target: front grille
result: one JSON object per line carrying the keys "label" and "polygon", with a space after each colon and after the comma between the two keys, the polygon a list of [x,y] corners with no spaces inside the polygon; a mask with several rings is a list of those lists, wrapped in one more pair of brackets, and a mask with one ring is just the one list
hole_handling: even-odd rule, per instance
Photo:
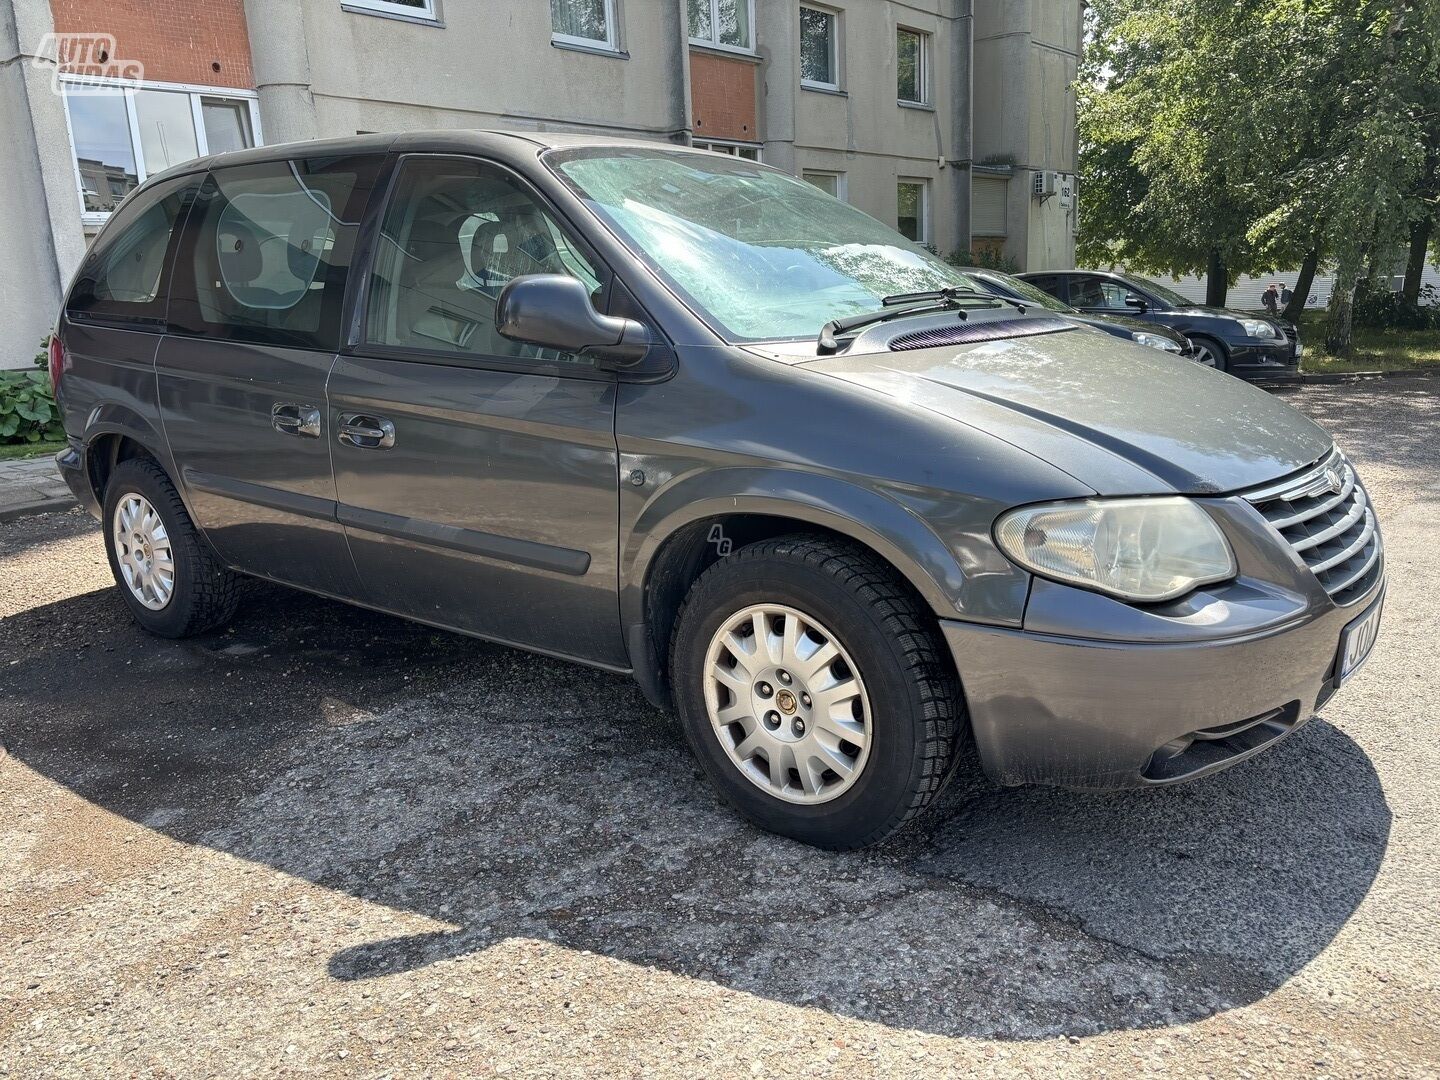
{"label": "front grille", "polygon": [[1287,480],[1249,493],[1245,496],[1311,568],[1326,591],[1338,604],[1348,604],[1364,596],[1380,572],[1382,545],[1372,507],[1362,484],[1348,461],[1336,450],[1316,465]]}
{"label": "front grille", "polygon": [[963,323],[926,330],[900,334],[891,340],[888,347],[892,352],[946,345],[974,343],[1075,330],[1075,324],[1048,317],[1034,317],[1018,319],[1001,319]]}
{"label": "front grille", "polygon": [[1299,340],[1298,327],[1288,322],[1278,324],[1290,344],[1292,357],[1298,348]]}

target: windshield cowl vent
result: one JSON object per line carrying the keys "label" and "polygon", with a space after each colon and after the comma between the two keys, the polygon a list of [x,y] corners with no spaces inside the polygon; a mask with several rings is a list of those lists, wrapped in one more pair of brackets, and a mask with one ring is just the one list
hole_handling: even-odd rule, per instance
{"label": "windshield cowl vent", "polygon": [[963,323],[899,334],[890,340],[888,347],[892,352],[959,344],[968,344],[1069,331],[1075,329],[1075,325],[1059,319],[1040,317],[988,320],[983,322]]}

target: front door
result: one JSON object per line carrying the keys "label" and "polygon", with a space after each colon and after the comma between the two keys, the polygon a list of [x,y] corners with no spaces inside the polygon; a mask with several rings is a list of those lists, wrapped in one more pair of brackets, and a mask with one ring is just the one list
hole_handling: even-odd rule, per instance
{"label": "front door", "polygon": [[508,341],[495,331],[495,299],[509,279],[525,273],[561,273],[580,278],[603,305],[609,276],[528,185],[501,167],[469,159],[418,155],[404,159],[375,246],[374,266],[364,302],[361,342],[338,359],[329,381],[328,418],[339,510],[368,602],[385,610],[528,647],[618,667],[627,663],[619,626],[617,587],[618,457],[614,433],[616,382],[589,360]]}
{"label": "front door", "polygon": [[225,562],[253,574],[351,599],[359,588],[336,508],[324,387],[338,347],[340,316],[355,235],[383,156],[286,161],[214,170],[192,209],[172,275],[169,334],[161,344],[156,362],[163,422],[182,485],[198,523]]}

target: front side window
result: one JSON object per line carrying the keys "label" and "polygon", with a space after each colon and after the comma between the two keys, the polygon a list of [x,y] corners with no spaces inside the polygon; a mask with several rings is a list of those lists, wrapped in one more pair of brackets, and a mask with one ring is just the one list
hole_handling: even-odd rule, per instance
{"label": "front side window", "polygon": [[918,31],[899,28],[897,32],[897,100],[910,104],[925,104],[929,103],[928,86],[928,35]]}
{"label": "front side window", "polygon": [[207,178],[189,218],[176,261],[170,308],[170,320],[179,332],[208,337],[323,350],[338,349],[340,310],[359,221],[372,189],[381,159],[370,156],[305,159],[217,169]]}
{"label": "front side window", "polygon": [[754,0],[688,0],[689,36],[692,43],[752,52],[754,48],[753,28],[753,14]]}
{"label": "front side window", "polygon": [[550,0],[554,40],[614,49],[617,43],[613,5],[613,0]]}
{"label": "front side window", "polygon": [[600,218],[718,332],[730,341],[814,338],[828,320],[877,309],[885,296],[948,287],[975,288],[971,279],[875,219],[824,194],[808,182],[744,160],[698,155],[681,150],[605,148],[551,152],[544,158]]}
{"label": "front side window", "polygon": [[500,293],[513,278],[527,274],[563,274],[584,281],[598,307],[604,307],[602,277],[591,260],[570,239],[536,197],[508,172],[481,163],[449,159],[437,161],[412,161],[405,166],[386,214],[370,284],[366,338],[370,344],[483,358],[591,363],[584,359],[503,338],[496,329],[496,307]]}
{"label": "front side window", "polygon": [[91,249],[76,276],[67,307],[68,314],[91,320],[120,319],[128,321],[165,318],[166,299],[161,292],[166,255],[175,226],[183,216],[188,199],[200,184],[199,175],[169,179],[140,197],[141,201],[129,206],[114,220]]}
{"label": "front side window", "polygon": [[925,243],[929,241],[928,218],[928,185],[922,180],[900,180],[897,184],[897,227],[899,232],[907,238],[918,243]]}
{"label": "front side window", "polygon": [[87,223],[98,223],[115,210],[124,197],[150,176],[197,157],[255,146],[254,96],[229,96],[150,85],[127,89],[63,81],[66,106],[70,124],[83,217]]}
{"label": "front side window", "polygon": [[1091,277],[1081,277],[1070,280],[1070,302],[1078,308],[1124,311],[1128,309],[1126,298],[1132,293],[1129,289],[1119,284],[1103,279]]}
{"label": "front side window", "polygon": [[801,77],[803,85],[824,89],[839,89],[836,15],[832,12],[802,5],[800,12],[801,44]]}

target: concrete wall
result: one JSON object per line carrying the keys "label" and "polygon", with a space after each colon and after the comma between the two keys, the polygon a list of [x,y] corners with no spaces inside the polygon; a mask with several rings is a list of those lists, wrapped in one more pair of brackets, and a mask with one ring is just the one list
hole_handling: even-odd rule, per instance
{"label": "concrete wall", "polygon": [[53,90],[54,54],[39,56],[43,40],[54,28],[46,0],[0,0],[0,129],[5,139],[6,167],[0,187],[0,369],[28,366],[56,319],[63,288],[83,257],[85,244],[63,101]]}
{"label": "concrete wall", "polygon": [[687,120],[680,4],[658,0],[628,0],[618,5],[619,55],[561,49],[551,43],[550,5],[539,0],[442,0],[439,23],[418,23],[344,9],[338,1],[246,0],[262,114],[268,142],[394,130],[454,127],[494,127],[641,134],[661,139],[684,138]]}
{"label": "concrete wall", "polygon": [[1027,270],[1072,267],[1077,206],[1063,207],[1058,196],[1040,201],[1032,196],[1034,173],[1041,170],[1057,171],[1073,179],[1076,168],[1075,102],[1073,84],[1077,76],[1082,40],[1082,0],[990,0],[976,5],[974,59],[974,155],[977,162],[1011,167],[1009,218],[1003,253]]}

